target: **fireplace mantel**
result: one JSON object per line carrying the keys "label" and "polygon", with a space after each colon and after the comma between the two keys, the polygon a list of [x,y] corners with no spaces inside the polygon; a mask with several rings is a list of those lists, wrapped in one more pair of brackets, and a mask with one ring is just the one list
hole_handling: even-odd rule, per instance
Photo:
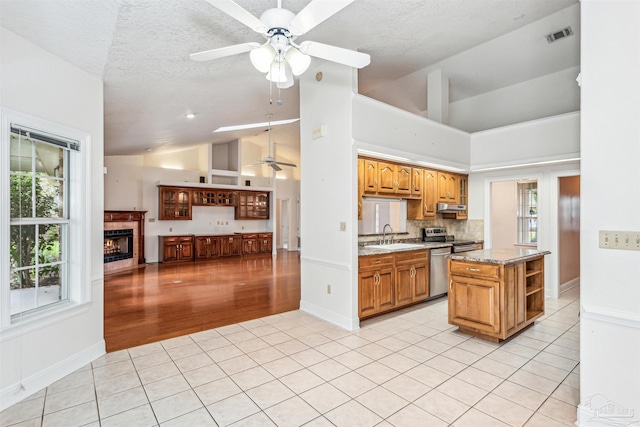
{"label": "fireplace mantel", "polygon": [[104,210],[104,223],[121,222],[137,222],[137,240],[138,246],[137,250],[138,256],[137,264],[145,264],[144,243],[144,229],[145,215],[147,211],[112,210]]}

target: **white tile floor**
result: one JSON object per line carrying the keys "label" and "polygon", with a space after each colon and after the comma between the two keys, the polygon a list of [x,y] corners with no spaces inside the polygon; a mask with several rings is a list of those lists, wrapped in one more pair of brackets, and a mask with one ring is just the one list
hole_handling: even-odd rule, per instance
{"label": "white tile floor", "polygon": [[349,332],[300,311],[285,313],[108,354],[17,404],[0,413],[0,426],[106,426],[312,426],[510,426],[549,427],[575,424],[579,394],[579,363],[578,288],[573,288],[556,300],[546,300],[546,315],[532,327],[502,344],[495,344],[460,333],[447,322],[446,298],[363,322],[359,331]]}

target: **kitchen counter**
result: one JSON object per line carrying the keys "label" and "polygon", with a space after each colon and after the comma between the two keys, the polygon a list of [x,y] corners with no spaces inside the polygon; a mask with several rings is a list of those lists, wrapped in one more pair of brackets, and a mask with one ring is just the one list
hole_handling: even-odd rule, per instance
{"label": "kitchen counter", "polygon": [[[358,250],[358,256],[382,255],[386,254],[390,254],[400,252],[412,251],[424,249],[432,249],[446,247],[451,247],[453,246],[451,242],[405,242],[417,245],[421,247],[409,248],[403,248],[390,250],[377,248],[371,248],[368,246],[360,246]],[[404,242],[396,242],[399,243],[406,243]]]}
{"label": "kitchen counter", "polygon": [[525,261],[539,257],[542,255],[550,254],[552,252],[547,251],[528,249],[518,249],[503,248],[499,249],[487,249],[458,253],[453,253],[447,256],[448,259],[463,261],[469,261],[485,263],[507,265]]}

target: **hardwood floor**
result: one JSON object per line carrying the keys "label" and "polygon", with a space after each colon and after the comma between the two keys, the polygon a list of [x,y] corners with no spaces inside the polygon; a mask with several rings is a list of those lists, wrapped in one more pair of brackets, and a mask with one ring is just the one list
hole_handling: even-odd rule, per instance
{"label": "hardwood floor", "polygon": [[107,353],[114,351],[287,311],[298,309],[300,300],[300,256],[298,251],[278,250],[277,257],[273,258],[270,254],[223,258],[212,261],[178,264],[151,264],[130,271],[105,275],[104,292],[104,327]]}

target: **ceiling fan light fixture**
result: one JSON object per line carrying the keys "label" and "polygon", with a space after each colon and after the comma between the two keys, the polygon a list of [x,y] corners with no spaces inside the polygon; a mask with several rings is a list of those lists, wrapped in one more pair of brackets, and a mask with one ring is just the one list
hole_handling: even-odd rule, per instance
{"label": "ceiling fan light fixture", "polygon": [[293,75],[298,76],[302,74],[307,70],[309,66],[311,61],[311,57],[307,55],[302,53],[298,48],[291,46],[287,51],[285,57],[291,68]]}
{"label": "ceiling fan light fixture", "polygon": [[271,45],[267,43],[258,48],[251,50],[250,55],[250,59],[254,67],[259,71],[263,73],[266,73],[270,71],[270,68],[273,63],[276,53],[274,49]]}
{"label": "ceiling fan light fixture", "polygon": [[275,83],[282,83],[287,82],[286,67],[286,63],[275,61],[271,63],[269,72],[267,73],[266,78],[268,80]]}

